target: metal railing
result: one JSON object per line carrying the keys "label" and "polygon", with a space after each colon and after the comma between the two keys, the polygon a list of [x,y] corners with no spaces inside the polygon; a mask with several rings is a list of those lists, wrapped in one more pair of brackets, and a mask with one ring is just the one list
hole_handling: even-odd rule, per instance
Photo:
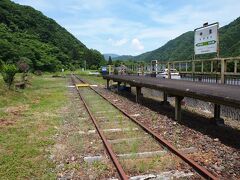
{"label": "metal railing", "polygon": [[172,62],[172,67],[177,69],[181,75],[182,78],[186,77],[191,79],[194,81],[198,81],[212,83],[218,83],[236,85],[240,85],[240,57],[236,57],[234,58],[223,58],[207,59],[188,61],[184,61],[176,62],[178,61],[170,62],[171,64]]}
{"label": "metal railing", "polygon": [[168,69],[168,77],[171,78],[170,69],[175,69],[181,74],[181,79],[186,80],[196,81],[210,83],[218,83],[234,85],[240,85],[240,57],[231,57],[229,58],[223,58],[205,59],[195,60],[177,61],[161,62],[157,61],[157,64],[153,65],[152,63],[141,65],[137,65],[128,67],[129,70],[135,74],[157,74],[165,69]]}

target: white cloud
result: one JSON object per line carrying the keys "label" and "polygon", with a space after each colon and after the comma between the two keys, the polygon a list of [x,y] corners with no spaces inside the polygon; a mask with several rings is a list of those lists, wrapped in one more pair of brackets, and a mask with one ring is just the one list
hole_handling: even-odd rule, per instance
{"label": "white cloud", "polygon": [[103,52],[122,54],[131,54],[140,53],[144,51],[149,51],[158,48],[167,42],[167,41],[176,37],[187,31],[193,30],[206,22],[212,23],[216,21],[220,22],[220,26],[224,26],[239,16],[240,0],[214,0],[174,1],[138,0],[127,0],[129,1],[116,0],[112,1],[108,0],[12,0],[12,1],[33,6],[35,8],[42,11],[46,15],[54,19],[90,48],[95,48]]}
{"label": "white cloud", "polygon": [[[225,1],[221,0],[217,1],[201,0],[196,0],[196,5],[192,4],[188,4],[172,10],[162,12],[157,10],[153,10],[150,12],[150,16],[153,21],[160,25],[164,25],[172,28],[185,27],[189,28],[189,30],[192,30],[206,22],[212,23],[217,21],[221,23],[220,24],[222,27],[239,16],[238,8],[240,5],[240,1],[232,0],[228,0],[232,2],[230,3],[231,2],[226,3]],[[235,6],[232,5],[235,4]]]}
{"label": "white cloud", "polygon": [[107,40],[109,41],[111,45],[116,46],[122,46],[128,42],[128,39],[124,38],[119,40],[114,40],[110,38]]}
{"label": "white cloud", "polygon": [[144,47],[138,38],[134,38],[134,40],[133,38],[131,43],[134,48],[139,51],[145,50],[144,49]]}

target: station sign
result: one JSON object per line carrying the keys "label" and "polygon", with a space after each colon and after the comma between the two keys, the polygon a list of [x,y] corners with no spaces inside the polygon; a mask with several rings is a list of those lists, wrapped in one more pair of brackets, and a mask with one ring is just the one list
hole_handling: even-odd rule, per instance
{"label": "station sign", "polygon": [[202,27],[198,28],[194,30],[195,34],[194,35],[194,49],[195,55],[210,53],[218,53],[218,44],[219,40],[218,35],[218,23],[213,23],[215,24],[206,25]]}
{"label": "station sign", "polygon": [[102,74],[103,75],[107,75],[107,67],[103,66],[102,68],[101,66]]}
{"label": "station sign", "polygon": [[107,67],[102,67],[102,71],[107,71]]}

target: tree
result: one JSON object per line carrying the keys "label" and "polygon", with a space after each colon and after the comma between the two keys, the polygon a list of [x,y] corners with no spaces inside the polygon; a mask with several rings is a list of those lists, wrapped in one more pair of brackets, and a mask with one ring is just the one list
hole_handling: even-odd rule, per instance
{"label": "tree", "polygon": [[1,68],[1,73],[3,77],[4,82],[6,83],[9,89],[10,89],[10,88],[13,83],[15,74],[16,74],[18,70],[17,69],[15,65],[11,64],[3,64]]}
{"label": "tree", "polygon": [[108,65],[112,65],[113,63],[112,64],[112,60],[111,56],[109,56]]}
{"label": "tree", "polygon": [[95,65],[98,69],[101,65],[105,65],[106,63],[106,62],[103,55],[98,51],[94,49],[89,49],[91,50],[87,50],[85,53],[86,58],[87,62],[87,68],[91,68],[92,65]]}
{"label": "tree", "polygon": [[27,62],[28,60],[29,62],[28,58],[21,58],[17,63],[18,68],[21,72],[26,73],[27,73],[28,69],[29,71],[29,66]]}
{"label": "tree", "polygon": [[[46,71],[57,71],[60,69],[74,66],[74,68],[78,68],[84,64],[84,59],[88,60],[83,52],[90,50],[86,46],[53,20],[45,16],[40,12],[33,9],[33,8],[20,5],[8,0],[1,0],[0,5],[0,58],[4,62],[10,64],[16,64],[22,56],[23,57],[28,58],[31,63],[27,63],[33,71],[37,70]],[[95,63],[95,65],[99,65]]]}
{"label": "tree", "polygon": [[22,71],[22,80],[24,83],[24,87],[25,87],[28,80],[28,76],[27,72],[28,72],[30,66],[29,66],[27,62],[32,62],[27,58],[23,57],[17,62],[17,66],[20,71],[21,73]]}
{"label": "tree", "polygon": [[114,66],[116,67],[120,66],[123,61],[117,60],[115,61],[114,62]]}

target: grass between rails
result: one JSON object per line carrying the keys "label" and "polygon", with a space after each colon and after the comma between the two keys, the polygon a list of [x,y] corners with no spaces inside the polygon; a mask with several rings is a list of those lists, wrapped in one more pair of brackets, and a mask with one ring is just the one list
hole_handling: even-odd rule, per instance
{"label": "grass between rails", "polygon": [[79,77],[83,79],[92,84],[103,85],[107,84],[106,83],[106,79],[105,81],[102,76],[92,75],[85,74],[77,72],[76,74],[80,76]]}
{"label": "grass between rails", "polygon": [[47,150],[49,146],[54,144],[53,135],[57,132],[57,128],[61,121],[61,117],[60,113],[67,99],[65,95],[67,90],[66,85],[66,80],[61,78],[51,78],[50,75],[40,76],[41,77],[31,76],[31,86],[26,88],[25,90],[13,91],[7,91],[3,84],[3,80],[0,78],[0,159],[0,175],[1,179],[55,179],[56,176],[53,170],[55,166],[48,158],[49,153]]}
{"label": "grass between rails", "polygon": [[108,123],[102,122],[100,120],[100,127],[103,129],[109,128],[110,129],[119,128],[123,129],[125,128],[129,128],[129,130],[118,132],[104,132],[107,138],[113,140],[125,139],[125,138],[129,139],[135,137],[142,137],[138,139],[134,139],[130,141],[124,140],[121,142],[111,144],[114,152],[117,154],[132,154],[132,157],[128,159],[121,159],[121,163],[126,171],[131,175],[142,174],[153,172],[166,171],[174,169],[177,169],[177,166],[181,168],[182,164],[180,159],[170,154],[167,158],[163,156],[155,156],[148,158],[137,158],[136,153],[145,152],[149,152],[163,150],[161,146],[153,139],[148,139],[151,137],[147,135],[140,129],[136,131],[130,130],[138,127],[133,123],[115,123],[122,121],[119,118],[121,114],[116,108],[114,108],[107,102],[88,88],[81,88],[80,91],[89,107],[91,111],[96,117],[97,121],[99,122],[99,116],[103,117]]}

